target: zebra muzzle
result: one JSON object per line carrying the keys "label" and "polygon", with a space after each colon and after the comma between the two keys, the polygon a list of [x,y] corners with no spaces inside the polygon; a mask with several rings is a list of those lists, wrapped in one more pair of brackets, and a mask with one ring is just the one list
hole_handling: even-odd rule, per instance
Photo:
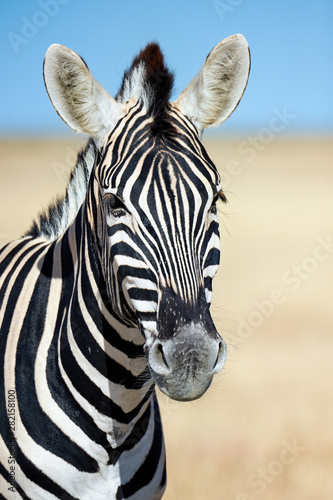
{"label": "zebra muzzle", "polygon": [[193,322],[185,326],[170,339],[156,339],[150,348],[148,357],[150,370],[160,390],[172,399],[183,401],[195,400],[203,395],[211,384],[214,375],[222,369],[225,363],[227,350],[224,340],[217,334],[212,338],[200,324]]}

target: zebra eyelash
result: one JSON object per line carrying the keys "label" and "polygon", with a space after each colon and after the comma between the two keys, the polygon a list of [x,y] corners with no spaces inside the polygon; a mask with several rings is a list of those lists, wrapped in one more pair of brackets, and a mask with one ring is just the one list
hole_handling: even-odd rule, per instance
{"label": "zebra eyelash", "polygon": [[213,201],[211,206],[210,211],[213,215],[216,215],[217,213],[217,205],[218,201],[221,201],[225,203],[227,202],[227,199],[223,191],[221,191],[217,193],[213,199]]}
{"label": "zebra eyelash", "polygon": [[216,196],[215,195],[214,202],[217,203],[217,201],[221,200],[223,203],[227,203],[227,199],[223,191],[221,189],[221,192],[220,190]]}
{"label": "zebra eyelash", "polygon": [[112,214],[115,217],[120,217],[126,214],[127,212],[125,205],[121,199],[115,195],[111,193],[106,193],[103,197],[103,202],[108,212]]}

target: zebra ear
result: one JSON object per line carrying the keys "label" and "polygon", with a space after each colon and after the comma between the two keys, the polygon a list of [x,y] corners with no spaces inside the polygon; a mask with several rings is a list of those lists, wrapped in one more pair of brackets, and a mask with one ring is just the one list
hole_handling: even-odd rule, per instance
{"label": "zebra ear", "polygon": [[250,54],[248,45],[246,40],[240,33],[227,38],[214,47],[207,57],[205,62],[202,68],[175,102],[183,113],[191,120],[200,131],[205,128],[217,126],[227,119],[235,109],[240,101],[245,90],[247,84],[250,68]]}
{"label": "zebra ear", "polygon": [[123,106],[112,98],[106,91],[93,77],[83,59],[73,51],[59,44],[54,44],[49,47],[45,56],[43,69],[45,86],[52,104],[59,115],[73,130],[93,137],[100,141],[116,123],[123,112]]}

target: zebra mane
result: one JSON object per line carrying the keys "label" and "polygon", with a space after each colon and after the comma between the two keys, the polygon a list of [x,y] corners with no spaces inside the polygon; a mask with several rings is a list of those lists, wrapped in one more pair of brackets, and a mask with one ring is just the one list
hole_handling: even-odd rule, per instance
{"label": "zebra mane", "polygon": [[76,165],[72,171],[70,177],[64,197],[56,199],[46,210],[39,215],[38,219],[34,221],[31,227],[24,236],[43,237],[51,241],[61,236],[68,226],[73,220],[84,201],[86,194],[91,172],[98,156],[98,151],[93,140],[90,139],[84,150],[79,153]]}
{"label": "zebra mane", "polygon": [[[153,135],[160,135],[173,132],[172,126],[168,119],[167,109],[173,85],[174,77],[172,72],[165,65],[163,55],[158,44],[150,42],[134,59],[130,68],[125,72],[121,86],[115,99],[119,102],[124,103],[134,96],[139,100],[141,99],[147,111],[153,119],[151,129]],[[59,237],[66,229],[75,217],[86,196],[87,188],[91,172],[95,163],[98,151],[92,138],[84,149],[78,156],[77,163],[72,172],[64,197],[55,200],[45,211],[41,213],[24,236],[43,237],[52,241]]]}
{"label": "zebra mane", "polygon": [[154,135],[160,134],[170,130],[171,126],[167,117],[167,108],[173,86],[174,76],[165,64],[163,55],[158,44],[154,43],[150,43],[135,57],[130,68],[125,72],[121,86],[116,97],[117,101],[124,103],[129,100],[132,96],[142,100],[148,112],[154,119],[151,128]]}

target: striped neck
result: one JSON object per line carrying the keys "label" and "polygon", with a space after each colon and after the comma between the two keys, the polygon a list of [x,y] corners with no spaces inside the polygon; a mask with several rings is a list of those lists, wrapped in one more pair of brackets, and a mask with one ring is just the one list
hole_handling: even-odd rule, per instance
{"label": "striped neck", "polygon": [[[98,211],[90,189],[86,200],[73,223],[56,243],[63,257],[62,262],[64,312],[58,344],[60,355],[60,364],[63,380],[79,406],[101,431],[107,433],[107,438],[112,447],[122,444],[149,405],[154,385],[148,370],[146,357],[143,350],[144,339],[137,327],[128,325],[115,314],[109,301],[99,259],[98,250],[93,232],[98,220]],[[72,260],[67,262],[71,254]]]}

